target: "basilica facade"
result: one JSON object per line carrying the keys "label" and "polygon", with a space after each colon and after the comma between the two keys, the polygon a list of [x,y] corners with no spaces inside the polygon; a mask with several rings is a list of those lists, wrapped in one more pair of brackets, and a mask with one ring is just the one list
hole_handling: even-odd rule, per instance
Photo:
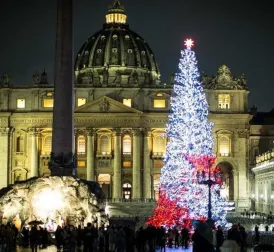
{"label": "basilica facade", "polygon": [[[84,179],[98,181],[108,199],[157,199],[159,181],[166,146],[165,127],[168,121],[174,76],[171,76],[169,83],[161,82],[158,65],[152,50],[144,39],[129,28],[124,8],[119,1],[115,1],[109,8],[103,28],[88,38],[76,56],[75,67],[75,151],[77,158],[77,176]],[[251,207],[251,196],[253,188],[253,176],[250,168],[259,152],[269,148],[274,138],[274,124],[266,126],[254,119],[257,115],[255,109],[250,113],[248,107],[248,90],[245,76],[234,77],[227,66],[221,65],[213,77],[205,74],[201,76],[210,110],[209,118],[214,124],[215,152],[217,159],[216,165],[220,166],[224,174],[221,194],[229,200],[234,201],[238,209],[244,209]],[[52,83],[48,83],[47,75],[44,71],[42,74],[34,73],[32,82],[27,86],[17,86],[13,84],[9,74],[2,74],[0,89],[0,188],[5,187],[10,184],[33,177],[50,175],[48,164],[50,158],[52,139],[52,117],[54,102],[54,89]]]}

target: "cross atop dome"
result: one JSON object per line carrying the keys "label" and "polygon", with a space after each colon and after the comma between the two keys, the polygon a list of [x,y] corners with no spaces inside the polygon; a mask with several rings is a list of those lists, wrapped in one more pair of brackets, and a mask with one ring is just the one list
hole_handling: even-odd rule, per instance
{"label": "cross atop dome", "polygon": [[113,4],[109,6],[108,10],[108,14],[106,16],[106,23],[118,23],[125,24],[126,22],[127,16],[125,15],[125,11],[124,7],[120,2],[119,0],[114,0]]}

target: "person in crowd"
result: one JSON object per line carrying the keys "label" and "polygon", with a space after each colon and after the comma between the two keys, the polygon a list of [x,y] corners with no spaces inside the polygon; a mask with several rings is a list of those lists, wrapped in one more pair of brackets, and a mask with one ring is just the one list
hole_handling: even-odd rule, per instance
{"label": "person in crowd", "polygon": [[99,251],[104,251],[105,245],[105,240],[104,231],[104,227],[100,227],[98,230],[98,241]]}
{"label": "person in crowd", "polygon": [[78,251],[81,251],[82,242],[83,238],[83,231],[80,224],[79,226],[78,224],[77,232],[76,230],[77,238],[76,236],[77,242],[77,247]]}
{"label": "person in crowd", "polygon": [[174,233],[172,229],[169,229],[167,234],[168,240],[168,247],[171,248],[172,248],[173,245]]}
{"label": "person in crowd", "polygon": [[95,227],[94,228],[90,222],[89,224],[88,222],[87,227],[84,231],[84,236],[83,240],[84,244],[84,252],[92,252],[94,251],[94,247],[95,241],[96,240],[98,236],[97,231]]}
{"label": "person in crowd", "polygon": [[118,229],[116,236],[116,252],[124,252],[125,248],[125,233],[121,225]]}
{"label": "person in crowd", "polygon": [[217,227],[216,236],[216,252],[220,252],[220,248],[222,245],[224,241],[224,236],[223,231],[221,226],[220,225]]}
{"label": "person in crowd", "polygon": [[203,252],[207,251],[208,252],[212,252],[214,251],[214,247],[212,243],[213,237],[212,229],[211,225],[208,224],[210,223],[205,223],[199,222],[196,226],[194,233],[192,236],[193,246],[193,252]]}
{"label": "person in crowd", "polygon": [[255,229],[255,244],[259,244],[260,237],[259,228],[256,224]]}
{"label": "person in crowd", "polygon": [[76,247],[77,243],[77,234],[74,226],[73,225],[69,225],[67,235],[67,248],[68,252],[75,252]]}
{"label": "person in crowd", "polygon": [[29,245],[29,229],[27,227],[23,227],[22,231],[23,239],[23,247],[28,247]]}
{"label": "person in crowd", "polygon": [[38,246],[39,232],[36,225],[35,225],[33,226],[32,226],[29,234],[29,238],[30,244],[32,251],[33,252],[37,252]]}
{"label": "person in crowd", "polygon": [[185,247],[186,250],[188,248],[189,238],[189,230],[185,227],[184,226],[181,232],[181,237],[182,247]]}
{"label": "person in crowd", "polygon": [[180,246],[179,243],[179,232],[177,228],[174,228],[174,232],[175,244],[175,248],[178,248]]}
{"label": "person in crowd", "polygon": [[56,246],[58,251],[60,251],[63,243],[63,230],[60,225],[58,225],[56,230],[55,233]]}
{"label": "person in crowd", "polygon": [[113,226],[110,226],[108,233],[109,247],[109,252],[114,252],[116,248],[116,231]]}

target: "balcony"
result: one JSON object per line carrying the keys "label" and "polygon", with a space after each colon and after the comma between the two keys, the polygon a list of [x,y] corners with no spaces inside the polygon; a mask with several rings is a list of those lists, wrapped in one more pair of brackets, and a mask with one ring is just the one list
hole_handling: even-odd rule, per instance
{"label": "balcony", "polygon": [[112,152],[97,152],[96,154],[96,158],[101,159],[112,159],[113,155],[112,156]]}

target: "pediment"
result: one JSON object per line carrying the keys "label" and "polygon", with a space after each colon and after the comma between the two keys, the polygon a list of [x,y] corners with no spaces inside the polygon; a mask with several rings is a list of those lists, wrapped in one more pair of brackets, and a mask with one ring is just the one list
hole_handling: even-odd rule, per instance
{"label": "pediment", "polygon": [[127,106],[120,102],[106,96],[104,96],[92,101],[87,103],[77,108],[76,108],[75,112],[82,113],[133,113],[142,114],[143,112],[128,106]]}

